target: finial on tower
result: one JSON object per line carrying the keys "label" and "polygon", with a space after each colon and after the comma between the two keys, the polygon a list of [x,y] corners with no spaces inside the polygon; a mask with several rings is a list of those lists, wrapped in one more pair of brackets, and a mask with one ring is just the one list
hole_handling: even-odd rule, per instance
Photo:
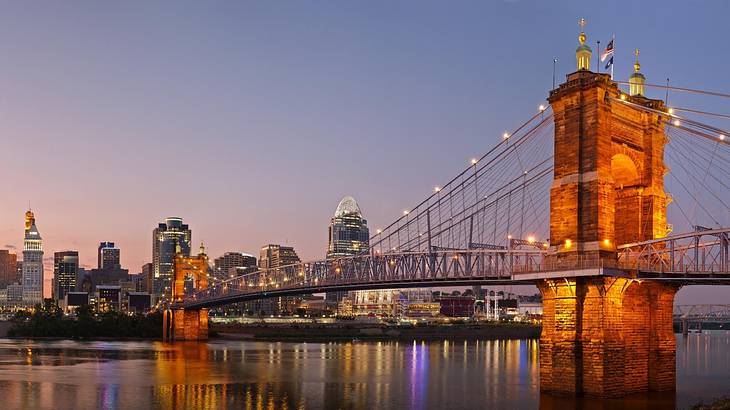
{"label": "finial on tower", "polygon": [[202,240],[200,246],[199,250],[199,254],[201,255],[205,255],[206,253],[205,247],[203,242]]}
{"label": "finial on tower", "polygon": [[630,96],[644,96],[644,92],[645,76],[640,72],[640,68],[639,57],[640,52],[637,47],[634,51],[635,58],[634,69],[634,73],[630,76],[629,80]]}
{"label": "finial on tower", "polygon": [[586,43],[587,37],[584,31],[584,28],[586,24],[586,20],[582,17],[579,22],[581,29],[578,39],[579,39],[579,45],[576,50],[577,70],[590,70],[590,64],[592,52],[591,48]]}

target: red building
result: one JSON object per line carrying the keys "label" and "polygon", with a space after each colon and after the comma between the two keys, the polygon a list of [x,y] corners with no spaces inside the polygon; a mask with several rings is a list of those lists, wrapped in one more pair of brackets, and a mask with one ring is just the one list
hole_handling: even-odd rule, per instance
{"label": "red building", "polygon": [[440,305],[440,314],[444,316],[453,317],[471,317],[474,313],[475,298],[472,296],[461,296],[445,295],[437,298]]}

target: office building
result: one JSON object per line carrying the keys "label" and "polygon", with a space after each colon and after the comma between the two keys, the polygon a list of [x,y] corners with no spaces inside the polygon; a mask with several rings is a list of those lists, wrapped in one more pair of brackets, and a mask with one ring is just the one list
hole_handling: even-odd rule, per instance
{"label": "office building", "polygon": [[5,288],[10,284],[18,280],[17,273],[17,255],[6,250],[0,250],[0,288]]}
{"label": "office building", "polygon": [[120,249],[115,246],[114,242],[101,242],[99,245],[97,255],[98,264],[97,267],[99,269],[116,268],[120,267]]}
{"label": "office building", "polygon": [[75,291],[77,284],[77,278],[79,263],[79,256],[77,251],[63,251],[54,253],[54,274],[52,291],[54,300],[58,303],[64,300],[65,296],[68,292]]}
{"label": "office building", "polygon": [[[259,269],[274,269],[299,263],[300,259],[295,251],[292,247],[275,244],[270,244],[260,248]],[[265,299],[258,303],[258,312],[262,311],[268,314],[282,314],[292,313],[296,310],[296,306],[300,303],[302,296],[295,297],[284,297]]]}
{"label": "office building", "polygon": [[354,198],[347,196],[342,199],[338,205],[334,215],[331,219],[328,232],[329,236],[327,258],[345,257],[368,252],[369,248],[369,231],[367,225],[367,220],[363,218],[362,212]]}
{"label": "office building", "polygon": [[256,271],[257,265],[257,259],[251,255],[238,252],[226,252],[225,254],[219,257],[214,260],[214,275],[219,279],[223,280],[237,275]]}
{"label": "office building", "polygon": [[187,224],[184,224],[182,218],[176,217],[167,217],[164,223],[160,223],[153,231],[153,239],[152,248],[154,275],[155,293],[163,295],[164,298],[169,298],[171,290],[171,282],[175,257],[178,247],[183,256],[190,257],[191,237],[192,233]]}
{"label": "office building", "polygon": [[22,276],[23,298],[23,302],[26,306],[31,307],[42,302],[43,296],[44,272],[42,239],[36,226],[35,216],[32,211],[28,210],[25,216],[25,232],[23,254]]}
{"label": "office building", "polygon": [[[339,203],[333,217],[331,218],[328,230],[328,242],[327,259],[351,256],[363,253],[367,253],[369,249],[369,231],[367,225],[367,220],[363,216],[358,204],[352,196],[345,196]],[[346,292],[328,292],[326,296],[327,301],[331,303],[337,303],[343,299],[347,294]]]}

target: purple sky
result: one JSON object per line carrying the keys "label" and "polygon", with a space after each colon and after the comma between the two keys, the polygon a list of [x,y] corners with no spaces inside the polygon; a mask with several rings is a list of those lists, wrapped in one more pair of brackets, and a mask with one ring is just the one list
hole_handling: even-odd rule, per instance
{"label": "purple sky", "polygon": [[[651,82],[671,77],[673,84],[728,92],[726,22],[730,4],[723,2],[566,2],[522,1],[490,2],[125,2],[119,3],[65,2],[7,3],[0,14],[0,172],[6,176],[0,208],[0,245],[22,246],[23,214],[30,199],[49,258],[55,250],[79,249],[83,265],[94,265],[96,244],[105,239],[121,246],[123,265],[136,273],[151,257],[151,231],[167,215],[181,216],[192,227],[194,243],[204,240],[212,256],[235,250],[257,254],[260,245],[271,242],[292,244],[304,260],[325,255],[328,221],[342,195],[354,195],[374,229],[391,221],[461,169],[468,160],[496,144],[502,132],[524,121],[544,100],[552,82],[552,59],[558,57],[558,82],[573,69],[579,17],[586,17],[589,43],[605,42],[616,32],[616,77],[628,78],[634,46],[642,49],[642,70]],[[681,302],[728,300],[730,289],[697,289],[681,293]],[[712,101],[714,111],[729,112],[727,101]]]}

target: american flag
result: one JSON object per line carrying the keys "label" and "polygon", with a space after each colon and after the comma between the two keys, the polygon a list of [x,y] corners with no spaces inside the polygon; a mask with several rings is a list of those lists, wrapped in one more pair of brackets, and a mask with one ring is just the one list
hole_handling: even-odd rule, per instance
{"label": "american flag", "polygon": [[608,57],[612,55],[614,51],[614,39],[612,39],[608,44],[605,49],[602,53],[601,56],[601,62],[605,61]]}

